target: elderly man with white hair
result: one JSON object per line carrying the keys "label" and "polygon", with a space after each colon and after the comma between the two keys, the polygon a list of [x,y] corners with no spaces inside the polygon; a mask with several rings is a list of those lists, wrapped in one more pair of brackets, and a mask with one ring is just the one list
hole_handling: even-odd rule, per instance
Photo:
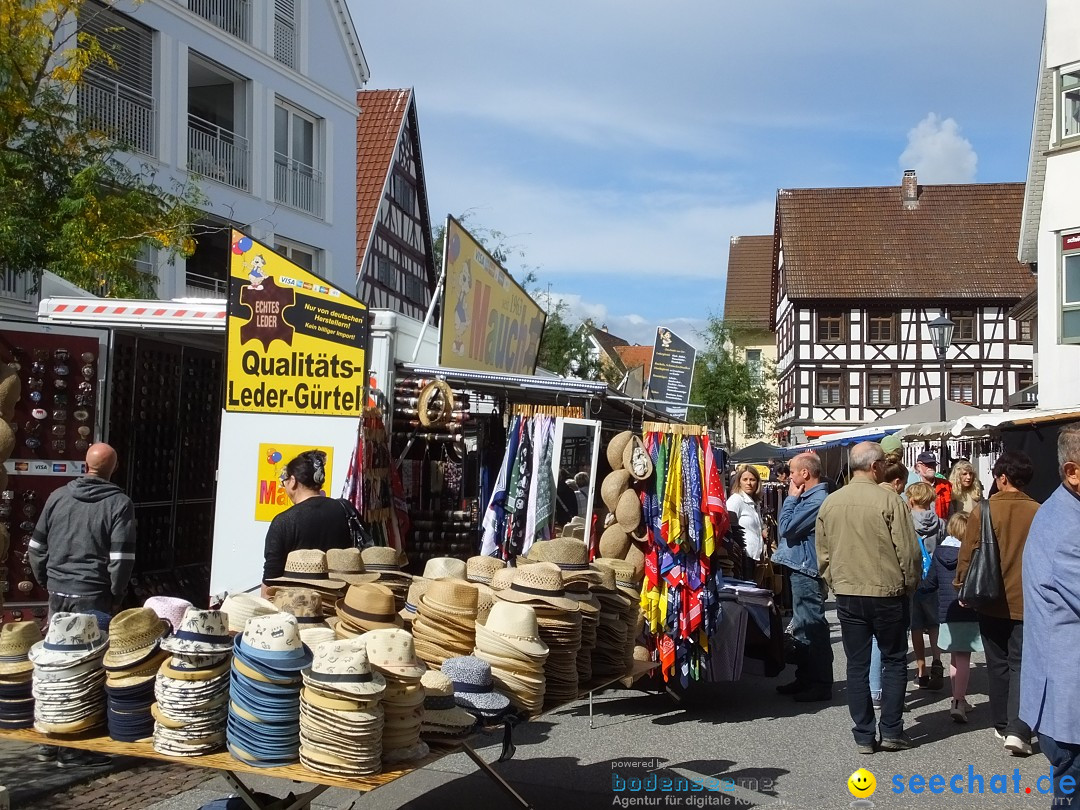
{"label": "elderly man with white hair", "polygon": [[1054,807],[1080,807],[1080,704],[1076,673],[1080,666],[1080,422],[1061,429],[1058,439],[1058,461],[1062,484],[1039,509],[1031,524],[1023,554],[1023,596],[1025,609],[1023,632],[1023,663],[1021,671],[1020,717],[1038,736],[1041,750],[1053,767]]}

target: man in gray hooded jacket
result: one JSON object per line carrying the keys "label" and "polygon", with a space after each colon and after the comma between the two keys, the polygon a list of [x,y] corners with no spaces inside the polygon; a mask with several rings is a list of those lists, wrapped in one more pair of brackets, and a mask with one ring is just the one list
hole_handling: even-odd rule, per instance
{"label": "man in gray hooded jacket", "polygon": [[34,577],[50,594],[50,613],[98,611],[109,614],[115,613],[126,592],[135,557],[135,540],[132,500],[116,485],[109,481],[117,466],[117,454],[109,444],[97,443],[89,447],[86,458],[87,474],[52,492],[45,504],[29,544],[29,561]]}

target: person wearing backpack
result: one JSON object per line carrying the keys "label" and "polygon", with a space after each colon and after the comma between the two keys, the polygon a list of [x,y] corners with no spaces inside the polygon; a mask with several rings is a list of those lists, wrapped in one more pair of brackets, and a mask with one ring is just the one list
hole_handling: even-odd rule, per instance
{"label": "person wearing backpack", "polygon": [[958,599],[959,589],[953,585],[961,544],[969,521],[967,513],[957,512],[952,515],[947,524],[947,538],[933,551],[931,568],[919,590],[936,595],[940,625],[938,642],[941,650],[950,653],[950,683],[952,695],[949,714],[956,723],[967,723],[967,714],[973,709],[966,699],[970,672],[971,652],[983,652],[977,615],[972,609],[961,606]]}
{"label": "person wearing backpack", "polygon": [[[939,623],[936,593],[917,590],[912,598],[911,617],[911,636],[917,672],[917,683],[920,688],[939,690],[944,687],[944,670],[938,645]],[[936,495],[934,488],[924,481],[908,486],[906,492],[922,557],[922,575],[924,580],[929,575],[933,551],[946,539],[946,525],[934,510]],[[929,636],[932,659],[928,675],[926,670],[924,632]]]}

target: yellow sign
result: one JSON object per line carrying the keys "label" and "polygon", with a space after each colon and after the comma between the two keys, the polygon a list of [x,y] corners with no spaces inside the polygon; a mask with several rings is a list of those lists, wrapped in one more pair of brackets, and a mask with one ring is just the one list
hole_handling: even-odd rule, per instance
{"label": "yellow sign", "polygon": [[313,447],[306,445],[274,444],[259,444],[258,468],[255,507],[255,521],[270,522],[278,514],[284,511],[292,505],[280,480],[280,476],[290,461],[301,453],[314,449],[323,451],[327,456],[325,470],[326,478],[322,492],[325,496],[332,491],[333,447]]}
{"label": "yellow sign", "polygon": [[364,407],[365,365],[369,318],[366,306],[341,290],[287,260],[264,245],[234,230],[231,239],[232,248],[228,311],[228,333],[226,411],[331,416],[360,416]]}
{"label": "yellow sign", "polygon": [[535,373],[538,352],[546,314],[483,247],[453,217],[448,217],[444,241],[445,288],[440,345],[440,365],[453,368],[530,375]]}

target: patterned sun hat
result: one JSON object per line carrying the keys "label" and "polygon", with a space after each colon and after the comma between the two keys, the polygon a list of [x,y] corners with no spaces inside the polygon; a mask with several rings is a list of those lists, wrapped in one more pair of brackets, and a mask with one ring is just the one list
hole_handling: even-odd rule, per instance
{"label": "patterned sun hat", "polygon": [[300,636],[299,624],[294,616],[286,613],[278,613],[250,618],[235,647],[235,654],[240,655],[248,661],[254,661],[275,670],[302,670],[311,664],[312,653],[304,644]]}
{"label": "patterned sun hat", "polygon": [[52,615],[44,640],[34,644],[28,654],[35,667],[69,667],[103,654],[108,646],[109,641],[107,633],[102,632],[96,617],[90,614],[59,612]]}
{"label": "patterned sun hat", "polygon": [[304,681],[328,691],[341,692],[354,695],[373,696],[382,694],[386,687],[386,682],[382,674],[372,669],[365,645],[354,640],[344,640],[323,644],[314,656],[311,666],[303,671]]}
{"label": "patterned sun hat", "polygon": [[209,654],[227,652],[232,649],[232,640],[229,634],[226,615],[221,610],[204,610],[192,607],[186,610],[179,626],[175,628],[173,634],[161,642],[161,648],[176,654]]}

